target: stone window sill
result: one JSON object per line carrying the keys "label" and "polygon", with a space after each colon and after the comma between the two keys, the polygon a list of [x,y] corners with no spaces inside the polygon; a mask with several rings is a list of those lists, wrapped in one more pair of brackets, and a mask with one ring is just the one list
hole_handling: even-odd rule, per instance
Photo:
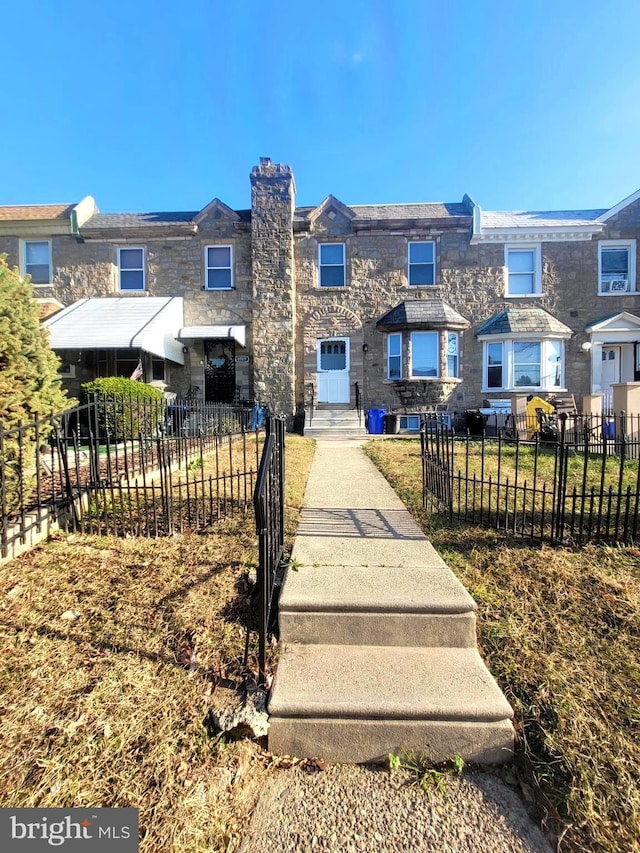
{"label": "stone window sill", "polygon": [[383,380],[383,384],[390,385],[401,383],[416,383],[421,382],[438,383],[447,382],[457,384],[461,384],[463,380],[458,377],[406,377],[408,378],[392,379],[387,379]]}

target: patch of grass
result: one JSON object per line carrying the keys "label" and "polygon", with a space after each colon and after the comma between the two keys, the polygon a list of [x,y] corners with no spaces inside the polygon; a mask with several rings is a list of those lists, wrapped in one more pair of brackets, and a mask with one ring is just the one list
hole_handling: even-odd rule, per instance
{"label": "patch of grass", "polygon": [[435,766],[431,764],[423,753],[418,755],[413,751],[403,751],[401,755],[390,754],[388,758],[390,772],[404,770],[409,773],[412,780],[409,784],[418,786],[427,794],[434,790],[446,797],[446,781],[453,775],[461,775],[465,766],[465,761],[457,754],[451,761]]}
{"label": "patch of grass", "polygon": [[478,638],[481,652],[515,710],[516,740],[516,767],[522,787],[534,799],[546,828],[562,838],[563,851],[640,851],[640,550],[590,545],[581,549],[537,547],[468,525],[450,525],[437,517],[429,517],[421,507],[420,456],[417,442],[373,442],[365,448],[424,528],[434,545],[478,603]]}
{"label": "patch of grass", "polygon": [[[206,723],[217,686],[238,686],[257,669],[257,640],[254,635],[249,646],[250,673],[244,665],[249,586],[246,575],[257,563],[256,534],[251,515],[223,521],[208,535],[188,535],[157,540],[74,535],[60,536],[0,567],[0,801],[2,807],[133,806],[140,809],[141,853],[232,851],[238,849],[242,825],[256,798],[269,764],[257,743],[211,738]],[[293,436],[287,438],[287,530],[293,536],[313,449],[312,441]]]}

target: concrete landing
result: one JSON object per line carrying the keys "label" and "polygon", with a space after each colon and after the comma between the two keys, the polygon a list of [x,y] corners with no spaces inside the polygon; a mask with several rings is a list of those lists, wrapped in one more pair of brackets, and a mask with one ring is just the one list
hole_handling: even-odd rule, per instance
{"label": "concrete landing", "polygon": [[490,763],[509,760],[513,746],[512,711],[476,650],[474,601],[433,548],[390,486],[361,450],[360,442],[318,441],[305,496],[305,504],[294,546],[292,565],[287,571],[279,609],[282,651],[269,703],[270,720],[269,747],[275,752],[349,763],[380,761],[390,753],[410,748],[430,756],[435,763],[460,754],[465,760]]}

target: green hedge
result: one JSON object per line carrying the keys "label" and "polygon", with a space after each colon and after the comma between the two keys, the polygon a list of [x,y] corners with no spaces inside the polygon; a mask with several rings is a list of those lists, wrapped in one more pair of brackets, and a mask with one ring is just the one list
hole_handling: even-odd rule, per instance
{"label": "green hedge", "polygon": [[86,401],[96,400],[98,407],[98,419],[101,435],[120,441],[125,439],[136,438],[140,435],[146,436],[155,435],[163,417],[164,396],[159,390],[149,385],[123,377],[104,377],[83,384],[82,387]]}

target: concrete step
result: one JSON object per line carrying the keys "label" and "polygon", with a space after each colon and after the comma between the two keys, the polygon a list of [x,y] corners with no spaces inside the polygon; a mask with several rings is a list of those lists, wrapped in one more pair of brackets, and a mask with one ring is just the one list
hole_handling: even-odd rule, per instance
{"label": "concrete step", "polygon": [[512,710],[475,649],[345,645],[284,644],[269,702],[270,723],[268,748],[274,753],[309,757],[315,756],[331,762],[360,763],[384,761],[390,753],[413,750],[435,763],[459,755],[468,762],[499,763],[511,759],[513,746]]}
{"label": "concrete step", "polygon": [[358,438],[366,436],[366,431],[362,428],[318,428],[305,428],[303,436],[314,439],[339,439]]}
{"label": "concrete step", "polygon": [[364,418],[359,418],[356,410],[346,406],[342,408],[324,408],[314,409],[313,416],[307,411],[304,433],[306,437],[317,438],[341,438],[363,436],[367,434],[364,425]]}
{"label": "concrete step", "polygon": [[303,565],[295,569],[288,568],[279,603],[280,639],[286,643],[323,643],[369,645],[457,647],[476,648],[475,603],[463,586],[440,559],[435,555],[433,566],[383,567]]}
{"label": "concrete step", "polygon": [[364,416],[358,417],[356,410],[315,410],[312,416],[307,410],[306,423],[325,422],[340,422],[349,423],[353,422],[357,423],[361,420],[364,424]]}

